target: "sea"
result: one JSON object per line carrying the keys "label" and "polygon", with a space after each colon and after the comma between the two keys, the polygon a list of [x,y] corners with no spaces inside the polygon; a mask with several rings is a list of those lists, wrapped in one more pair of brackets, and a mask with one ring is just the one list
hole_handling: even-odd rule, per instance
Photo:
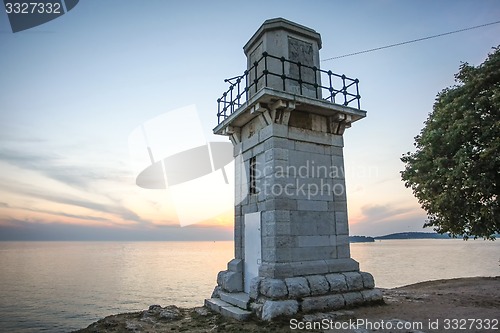
{"label": "sea", "polygon": [[[0,332],[67,332],[86,327],[93,322],[108,315],[142,310],[153,304],[189,307],[201,306],[205,298],[210,297],[216,282],[217,272],[225,269],[227,262],[233,258],[233,241],[221,242],[0,242]],[[378,287],[391,288],[431,280],[479,276],[500,276],[500,241],[441,239],[419,240],[386,240],[369,243],[351,243],[351,256],[360,263],[361,270],[373,273]]]}

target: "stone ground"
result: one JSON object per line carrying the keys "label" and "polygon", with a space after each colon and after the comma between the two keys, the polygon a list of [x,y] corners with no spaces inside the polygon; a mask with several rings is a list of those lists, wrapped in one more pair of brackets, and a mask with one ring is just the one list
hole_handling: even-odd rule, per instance
{"label": "stone ground", "polygon": [[[222,317],[203,308],[185,309],[174,306],[152,306],[147,310],[138,312],[114,315],[102,319],[86,328],[75,332],[81,333],[114,332],[238,332],[347,332],[365,333],[370,332],[404,332],[408,333],[431,332],[500,332],[500,276],[488,278],[482,277],[432,281],[420,283],[399,288],[383,290],[385,303],[377,305],[321,314],[308,315],[292,318],[297,320],[297,329],[291,330],[290,319],[283,318],[272,322],[263,322],[255,319],[245,322],[240,322]],[[496,329],[485,330],[488,318],[490,325],[496,325]],[[373,327],[353,326],[362,321]],[[307,325],[308,329],[299,330],[298,322]],[[397,325],[407,325],[407,329],[396,329]],[[482,319],[483,328],[479,327],[480,323]],[[315,329],[310,325],[317,325]]]}

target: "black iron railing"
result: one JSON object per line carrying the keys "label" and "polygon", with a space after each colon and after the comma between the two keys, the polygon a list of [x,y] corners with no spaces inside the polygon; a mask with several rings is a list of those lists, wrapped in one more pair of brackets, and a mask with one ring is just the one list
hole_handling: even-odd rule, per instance
{"label": "black iron railing", "polygon": [[[218,111],[217,115],[219,124],[243,104],[255,93],[263,87],[269,87],[268,82],[272,78],[278,78],[282,83],[279,88],[273,85],[273,88],[281,89],[288,92],[293,84],[297,90],[293,92],[303,96],[307,89],[307,96],[325,100],[330,102],[347,106],[352,102],[356,103],[356,107],[360,110],[360,98],[358,85],[359,80],[320,69],[315,66],[310,66],[281,57],[277,57],[264,52],[260,58],[247,70],[242,75],[223,80],[230,84],[229,89],[217,100],[218,104]],[[278,73],[268,70],[268,62],[273,60],[281,62],[281,69]],[[293,69],[295,73],[287,75],[285,72],[286,64],[289,64],[289,73]]]}

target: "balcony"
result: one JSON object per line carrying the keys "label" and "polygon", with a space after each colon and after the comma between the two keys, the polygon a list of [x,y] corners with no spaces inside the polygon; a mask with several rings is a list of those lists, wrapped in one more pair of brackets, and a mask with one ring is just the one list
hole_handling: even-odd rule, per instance
{"label": "balcony", "polygon": [[[218,110],[217,114],[218,124],[222,122],[242,106],[247,106],[251,100],[263,90],[269,91],[284,92],[289,95],[302,96],[308,100],[318,100],[315,104],[322,105],[328,104],[347,107],[362,111],[360,107],[359,80],[320,69],[315,66],[309,66],[281,57],[277,57],[264,52],[261,57],[257,60],[242,75],[224,80],[230,84],[228,89],[218,100]],[[326,110],[331,108],[326,105]]]}

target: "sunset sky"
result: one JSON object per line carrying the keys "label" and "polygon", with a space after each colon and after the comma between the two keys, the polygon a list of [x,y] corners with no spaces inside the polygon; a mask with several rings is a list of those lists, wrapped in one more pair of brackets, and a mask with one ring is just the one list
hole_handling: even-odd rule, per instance
{"label": "sunset sky", "polygon": [[[197,111],[200,125],[194,128],[175,122],[165,127],[165,140],[156,151],[179,151],[195,135],[206,141],[223,141],[228,139],[212,135],[212,130],[216,125],[217,99],[227,87],[223,80],[240,74],[245,70],[246,60],[242,47],[267,18],[282,17],[314,29],[321,34],[323,45],[319,55],[323,59],[493,22],[500,20],[500,4],[497,0],[401,1],[180,1],[84,0],[68,13],[46,24],[18,33],[12,33],[5,12],[0,13],[0,217],[0,240],[199,240],[232,239],[232,201],[225,199],[223,182],[208,195],[217,202],[218,215],[184,228],[180,226],[179,216],[185,212],[203,210],[203,204],[189,201],[189,192],[203,183],[193,183],[191,189],[155,190],[142,189],[134,183],[141,166],[134,147],[134,136],[141,127],[174,111],[188,107]],[[452,84],[461,62],[477,65],[484,61],[491,48],[500,44],[500,23],[481,28],[388,49],[321,62],[322,68],[360,79],[361,107],[368,112],[367,118],[355,123],[344,135],[350,229],[353,235],[379,235],[403,231],[421,231],[427,215],[400,179],[402,154],[413,149],[414,136],[419,133],[439,91]]]}

